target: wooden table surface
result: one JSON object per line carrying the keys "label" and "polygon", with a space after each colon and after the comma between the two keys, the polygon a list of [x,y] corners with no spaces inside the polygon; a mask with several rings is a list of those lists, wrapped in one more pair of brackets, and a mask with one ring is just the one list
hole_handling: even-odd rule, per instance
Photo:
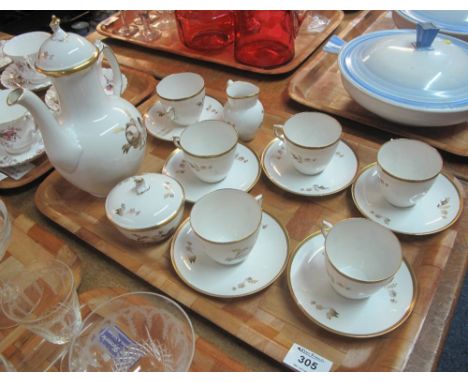
{"label": "wooden table surface", "polygon": [[[269,76],[244,72],[218,65],[199,62],[174,55],[150,50],[107,39],[106,41],[112,48],[121,64],[150,73],[159,79],[171,73],[189,71],[199,73],[205,80],[207,87],[224,92],[227,79],[252,81],[261,88],[260,99],[267,111],[279,115],[311,110],[290,100],[286,91],[291,75]],[[461,218],[461,228],[452,254],[441,275],[440,285],[426,318],[424,326],[405,369],[409,371],[429,371],[435,369],[441,352],[467,268],[468,228],[467,215],[465,211]],[[154,290],[154,289],[69,233],[59,227],[40,214],[34,206],[33,197],[40,180],[21,189],[1,192],[0,197],[40,224],[45,226],[52,232],[67,242],[80,256],[83,264],[83,279],[80,292],[99,287],[123,287],[129,290]],[[264,371],[279,371],[288,369],[235,339],[192,312],[191,317],[198,335],[210,337],[211,342],[227,351],[233,358],[243,363],[249,370]],[[390,135],[358,124],[347,122],[346,132],[368,139],[377,144],[381,144],[390,138]],[[451,155],[443,154],[446,168],[461,177],[465,193],[468,188],[466,161]],[[356,13],[347,13],[344,20],[339,28],[343,28],[355,17]],[[88,37],[92,40],[102,37],[95,33]],[[309,60],[314,58],[313,54]]]}

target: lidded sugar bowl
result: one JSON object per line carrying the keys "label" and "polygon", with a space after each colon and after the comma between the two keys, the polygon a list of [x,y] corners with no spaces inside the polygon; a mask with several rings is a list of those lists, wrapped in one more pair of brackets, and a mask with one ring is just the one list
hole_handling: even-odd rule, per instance
{"label": "lidded sugar bowl", "polygon": [[159,242],[171,236],[181,222],[183,216],[185,199],[183,188],[177,180],[166,175],[155,173],[146,173],[141,175],[129,177],[115,186],[107,196],[105,206],[107,217],[123,235],[130,239],[143,243]]}
{"label": "lidded sugar bowl", "polygon": [[[58,172],[73,185],[97,197],[105,197],[118,182],[136,173],[144,157],[147,137],[140,113],[133,105],[120,97],[122,78],[118,62],[109,47],[99,41],[94,44],[79,35],[63,31],[60,27],[60,20],[54,17],[50,25],[54,34],[41,45],[35,61],[35,69],[51,79],[57,92],[61,109],[57,115],[53,115],[40,98],[27,89],[18,88],[11,91],[6,102],[11,106],[17,104],[24,106],[32,115],[41,132],[48,157]],[[102,56],[106,57],[113,71],[114,95],[107,95],[100,82]]]}

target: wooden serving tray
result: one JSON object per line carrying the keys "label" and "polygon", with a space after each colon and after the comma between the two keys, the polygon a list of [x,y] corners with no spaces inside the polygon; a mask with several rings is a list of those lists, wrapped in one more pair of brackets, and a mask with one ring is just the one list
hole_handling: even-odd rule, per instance
{"label": "wooden serving tray", "polygon": [[[155,89],[156,81],[154,77],[144,72],[139,71],[129,67],[121,66],[122,73],[128,78],[128,85],[123,95],[124,98],[136,106],[138,105],[154,93]],[[19,180],[15,180],[9,177],[1,181],[0,182],[0,190],[5,189],[11,189],[21,187],[31,183],[53,169],[52,165],[49,161],[46,154],[45,154],[32,162],[36,167]],[[42,96],[44,96],[46,92],[42,92]]]}
{"label": "wooden serving tray", "polygon": [[[344,88],[342,84],[336,55],[322,51],[298,70],[291,79],[288,90],[290,97],[300,103],[315,109],[341,116],[360,123],[392,133],[396,135],[421,140],[433,146],[456,155],[466,157],[468,156],[468,122],[456,126],[432,128],[416,127],[401,125],[384,119],[366,110],[352,99]],[[346,41],[350,41],[361,34],[384,29],[396,29],[391,16],[391,12],[385,11],[362,11],[350,25],[339,33],[339,37]]]}
{"label": "wooden serving tray", "polygon": [[316,33],[307,33],[306,28],[301,28],[295,42],[295,57],[289,63],[275,68],[269,69],[258,68],[238,63],[234,58],[234,48],[232,44],[224,49],[214,52],[200,52],[187,48],[180,40],[175,22],[170,29],[163,30],[161,38],[154,41],[148,42],[131,37],[128,38],[118,34],[117,32],[121,25],[120,17],[116,14],[105,20],[97,26],[97,31],[101,34],[116,39],[148,48],[171,53],[199,60],[223,65],[251,72],[273,75],[287,73],[297,68],[309,55],[313,53],[334,30],[338,27],[344,16],[343,12],[335,10],[333,11],[319,10],[314,13],[329,19],[329,23],[322,32]]}
{"label": "wooden serving tray", "polygon": [[[40,211],[57,223],[157,288],[259,351],[281,363],[293,342],[304,346],[333,362],[333,370],[403,370],[421,329],[438,285],[440,275],[450,255],[457,235],[458,223],[441,233],[427,237],[400,237],[406,258],[412,267],[418,284],[419,292],[414,310],[408,321],[391,333],[379,338],[354,340],[329,333],[308,320],[294,303],[289,291],[285,274],[278,278],[271,286],[255,295],[231,300],[208,297],[189,288],[178,278],[171,264],[169,251],[171,239],[159,244],[141,246],[126,239],[106,220],[103,199],[97,199],[77,189],[54,172],[40,185],[35,196],[35,202]],[[318,230],[322,219],[336,222],[359,214],[353,204],[349,189],[333,196],[321,198],[305,198],[291,195],[279,189],[263,176],[252,190],[253,195],[263,193],[263,208],[278,219],[289,232],[291,251],[308,235]],[[174,148],[172,144],[149,137],[147,154],[140,172],[160,172],[166,158]],[[289,115],[276,116],[265,113],[265,121],[256,138],[247,145],[259,155],[274,136],[271,127],[274,123],[282,123]],[[361,168],[375,161],[378,145],[345,133],[344,138],[358,155]],[[157,97],[152,97],[139,108],[143,112],[154,103]],[[187,204],[185,211],[186,217],[191,207]]]}
{"label": "wooden serving tray", "polygon": [[[81,281],[81,263],[79,257],[61,240],[34,222],[24,215],[16,215],[16,211],[8,205],[9,214],[12,221],[12,234],[10,243],[4,257],[0,263],[0,277],[7,275],[11,277],[34,264],[55,258],[64,262],[71,267],[78,287]],[[8,329],[0,329],[0,353],[14,365],[18,365],[20,360],[24,360],[24,367],[29,371],[39,371],[46,370],[55,363],[62,350],[62,346],[51,344],[21,326],[15,326]],[[7,327],[7,322],[2,314],[1,327]]]}

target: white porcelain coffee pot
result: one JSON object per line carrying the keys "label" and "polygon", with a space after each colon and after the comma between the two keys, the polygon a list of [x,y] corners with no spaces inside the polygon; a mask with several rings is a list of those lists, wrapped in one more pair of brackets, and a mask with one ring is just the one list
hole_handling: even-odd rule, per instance
{"label": "white porcelain coffee pot", "polygon": [[224,107],[224,120],[234,126],[238,133],[239,137],[242,141],[249,141],[253,139],[263,122],[264,114],[264,110],[262,105],[258,98],[259,96],[259,88],[251,83],[243,81],[236,81],[228,80],[226,90],[228,101]]}
{"label": "white porcelain coffee pot", "polygon": [[[140,113],[133,105],[120,97],[122,83],[119,65],[111,49],[100,41],[93,44],[79,35],[65,32],[60,28],[60,20],[53,15],[50,25],[54,34],[43,43],[36,58],[35,65],[36,70],[51,78],[57,92],[62,110],[54,116],[40,98],[28,90],[20,88],[11,91],[7,99],[8,105],[21,104],[32,114],[42,134],[48,158],[60,174],[75,186],[97,197],[105,197],[118,182],[136,173],[144,157],[147,136]],[[113,71],[114,95],[106,95],[100,81],[101,66],[100,59],[101,55],[105,56]]]}

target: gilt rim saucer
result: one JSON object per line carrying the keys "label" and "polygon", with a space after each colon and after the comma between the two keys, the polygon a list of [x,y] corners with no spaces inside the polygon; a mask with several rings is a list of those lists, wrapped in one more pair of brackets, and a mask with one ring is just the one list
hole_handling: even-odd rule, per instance
{"label": "gilt rim saucer", "polygon": [[254,187],[261,175],[261,169],[258,157],[254,151],[245,145],[238,143],[237,145],[235,157],[233,165],[225,179],[216,183],[207,183],[200,180],[193,174],[183,158],[184,155],[181,149],[175,149],[168,157],[162,169],[163,174],[173,177],[181,183],[184,190],[187,202],[194,203],[206,194],[219,189],[232,188],[248,192]]}
{"label": "gilt rim saucer", "polygon": [[[18,71],[16,63],[13,62],[7,66],[0,76],[0,82],[4,88],[11,89],[17,88],[19,86],[11,81],[11,77],[17,75]],[[31,91],[40,91],[47,88],[52,85],[52,81],[48,78],[41,82],[34,83],[29,81],[25,79],[19,78],[20,83],[21,87]]]}
{"label": "gilt rim saucer", "polygon": [[292,255],[288,264],[287,275],[288,286],[294,301],[298,307],[309,319],[322,328],[332,333],[351,338],[368,338],[380,336],[395,330],[407,320],[413,311],[417,298],[418,292],[417,285],[413,270],[406,259],[390,283],[368,298],[359,300],[348,299],[338,294],[329,283],[325,267],[324,238],[321,232],[316,232],[304,239],[298,246]]}
{"label": "gilt rim saucer", "polygon": [[262,217],[262,224],[257,241],[247,259],[241,263],[234,265],[221,265],[202,252],[197,238],[192,231],[188,218],[180,225],[173,237],[170,250],[171,261],[175,271],[181,280],[191,288],[206,295],[222,298],[236,298],[255,294],[268,287],[278,279],[286,268],[289,250],[289,238],[286,230],[276,218],[264,211]]}
{"label": "gilt rim saucer", "polygon": [[[167,117],[165,116],[159,116],[154,104],[144,115],[144,123],[149,134],[158,139],[170,142],[173,142],[173,137],[179,137],[186,127],[178,125]],[[219,101],[214,98],[209,96],[205,96],[204,107],[199,119],[199,121],[208,120],[223,120],[223,106]]]}
{"label": "gilt rim saucer", "polygon": [[356,178],[358,172],[359,164],[358,157],[352,148],[341,139],[338,145],[336,152],[332,160],[322,173],[315,175],[308,175],[302,174],[295,169],[286,151],[284,143],[280,139],[275,138],[267,145],[262,154],[261,159],[261,165],[265,174],[270,181],[281,189],[293,194],[310,197],[319,197],[331,195],[339,192],[350,186]]}
{"label": "gilt rim saucer", "polygon": [[20,154],[14,155],[9,154],[5,152],[3,148],[1,148],[0,157],[0,169],[15,166],[21,165],[32,161],[42,156],[45,152],[45,148],[42,137],[40,131],[36,131],[36,138],[34,142],[30,148],[25,152]]}
{"label": "gilt rim saucer", "polygon": [[436,180],[428,192],[415,206],[407,208],[401,208],[393,206],[385,200],[379,189],[379,181],[376,163],[372,163],[361,171],[351,189],[352,198],[356,207],[362,215],[382,225],[396,233],[417,236],[428,235],[443,231],[453,225],[461,215],[464,201],[460,191],[451,178],[443,173],[439,174]]}

